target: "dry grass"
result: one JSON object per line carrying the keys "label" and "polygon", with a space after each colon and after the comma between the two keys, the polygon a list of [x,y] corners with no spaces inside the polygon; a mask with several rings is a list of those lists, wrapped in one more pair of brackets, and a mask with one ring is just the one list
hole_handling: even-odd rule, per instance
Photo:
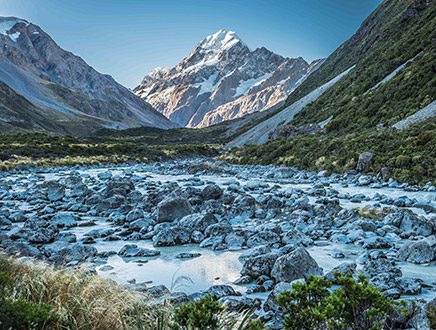
{"label": "dry grass", "polygon": [[374,219],[372,220],[382,221],[387,214],[390,213],[390,210],[385,208],[378,209],[374,209],[369,207],[365,207],[361,208],[355,208],[354,211],[355,211],[361,216],[367,218]]}
{"label": "dry grass", "polygon": [[110,281],[83,270],[55,269],[41,262],[23,261],[8,259],[4,270],[15,281],[15,298],[23,298],[32,302],[49,304],[58,318],[55,329],[90,329],[94,330],[101,329],[156,329],[157,321],[166,310],[170,310],[169,306],[160,306],[152,305],[145,295],[140,293],[127,290]]}
{"label": "dry grass", "polygon": [[[152,300],[142,293],[125,289],[113,282],[81,269],[56,269],[41,261],[35,261],[27,258],[17,259],[0,254],[0,273],[5,274],[13,280],[13,299],[24,299],[30,302],[50,305],[55,318],[54,324],[51,323],[49,329],[110,330],[126,329],[147,330],[170,330],[175,325],[177,329],[192,330],[178,327],[172,321],[175,309],[166,301],[158,302]],[[217,316],[220,321],[217,330],[242,330],[252,318],[252,310],[241,313],[231,312],[225,307]],[[176,284],[178,279],[174,279]]]}

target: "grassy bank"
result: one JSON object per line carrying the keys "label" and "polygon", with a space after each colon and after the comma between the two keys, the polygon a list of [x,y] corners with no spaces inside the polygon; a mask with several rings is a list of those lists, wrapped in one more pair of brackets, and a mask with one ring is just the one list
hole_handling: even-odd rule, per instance
{"label": "grassy bank", "polygon": [[51,135],[43,133],[29,133],[21,134],[0,135],[0,170],[8,170],[18,165],[47,166],[72,165],[86,165],[110,163],[139,162],[164,161],[178,157],[199,156],[216,156],[220,149],[220,145],[190,143],[187,138],[179,143],[160,144],[152,143],[132,137],[128,138],[124,136],[118,137],[108,137],[76,138],[68,136]]}
{"label": "grassy bank", "polygon": [[375,155],[371,167],[367,169],[367,173],[376,174],[384,167],[389,168],[390,176],[400,181],[418,184],[424,184],[429,181],[435,183],[436,163],[436,123],[431,123],[406,130],[398,131],[386,129],[382,130],[369,130],[365,132],[354,133],[343,135],[324,134],[310,135],[302,135],[278,139],[259,146],[247,146],[240,149],[234,149],[224,154],[221,158],[232,163],[245,164],[271,164],[293,166],[303,169],[318,171],[319,170],[326,170],[339,173],[355,169],[359,154],[366,151],[370,151]]}
{"label": "grassy bank", "polygon": [[102,278],[88,271],[77,269],[55,269],[42,262],[18,261],[0,254],[0,329],[75,329],[110,330],[131,329],[142,330],[199,329],[259,330],[264,328],[260,322],[253,319],[250,312],[231,313],[227,310],[211,296],[207,296],[195,303],[190,303],[177,307],[172,305],[166,300],[157,301],[145,294],[123,288],[111,281]]}

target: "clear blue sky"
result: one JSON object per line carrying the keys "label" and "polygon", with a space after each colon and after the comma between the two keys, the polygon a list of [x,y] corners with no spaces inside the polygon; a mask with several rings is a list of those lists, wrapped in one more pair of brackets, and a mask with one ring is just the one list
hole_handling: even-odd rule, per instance
{"label": "clear blue sky", "polygon": [[128,0],[0,0],[0,15],[21,17],[38,25],[51,35],[60,46],[80,56],[100,72],[111,74],[117,81],[129,87],[135,87],[147,72],[158,66],[175,66],[199,42],[206,36],[222,29],[233,30],[252,49],[263,46],[283,56],[292,57],[301,56],[309,61],[318,58],[327,56],[345,40],[353,34],[365,18],[374,10],[382,0]]}

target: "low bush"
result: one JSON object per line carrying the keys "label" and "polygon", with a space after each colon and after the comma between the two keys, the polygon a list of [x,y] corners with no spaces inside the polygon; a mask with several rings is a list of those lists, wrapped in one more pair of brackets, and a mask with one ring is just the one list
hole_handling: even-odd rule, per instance
{"label": "low bush", "polygon": [[333,289],[330,281],[317,277],[309,277],[307,281],[295,283],[291,291],[285,291],[278,297],[276,302],[284,310],[284,330],[290,330],[367,330],[374,330],[383,329],[389,318],[401,309],[402,303],[397,303],[383,295],[378,288],[370,284],[364,277],[360,277],[356,282],[351,275],[337,275],[336,278],[339,288]]}
{"label": "low bush", "polygon": [[366,151],[371,151],[374,156],[372,164],[365,172],[376,175],[384,167],[388,167],[390,177],[394,178],[401,182],[406,182],[416,184],[424,184],[429,181],[436,183],[434,175],[436,171],[436,123],[430,122],[425,125],[417,126],[404,130],[397,131],[388,129],[382,130],[372,130],[364,132],[342,135],[319,134],[315,135],[303,135],[271,141],[263,145],[254,145],[235,148],[222,155],[222,159],[233,163],[244,164],[260,164],[265,165],[269,164],[293,166],[302,169],[315,171],[326,170],[339,173],[355,169],[359,154]]}

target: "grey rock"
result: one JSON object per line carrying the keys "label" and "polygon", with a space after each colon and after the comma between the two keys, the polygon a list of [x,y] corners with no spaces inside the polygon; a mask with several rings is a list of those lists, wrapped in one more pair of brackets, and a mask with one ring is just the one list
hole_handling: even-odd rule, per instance
{"label": "grey rock", "polygon": [[263,255],[252,256],[245,258],[241,272],[241,275],[245,275],[252,278],[256,278],[263,275],[270,275],[274,265],[278,257],[276,253],[261,254]]}
{"label": "grey rock", "polygon": [[430,220],[419,216],[414,213],[411,210],[403,209],[396,212],[390,214],[385,217],[384,222],[387,225],[392,225],[396,227],[405,232],[414,232],[418,234],[426,237],[431,235],[435,231],[434,225]]}
{"label": "grey rock", "polygon": [[433,250],[429,243],[425,240],[421,240],[416,242],[409,242],[405,244],[398,250],[397,254],[397,258],[403,261],[411,262],[417,264],[427,263],[432,261],[436,258]]}
{"label": "grey rock", "polygon": [[217,299],[219,299],[226,296],[240,296],[241,294],[235,291],[232,286],[226,285],[215,285],[211,287],[205,292],[205,293],[209,294],[213,296]]}
{"label": "grey rock", "polygon": [[368,168],[372,163],[373,155],[372,153],[367,151],[360,154],[358,160],[356,168],[356,170],[360,172]]}
{"label": "grey rock", "polygon": [[204,200],[218,199],[222,196],[223,192],[221,188],[218,185],[214,184],[209,184],[202,190],[201,194]]}
{"label": "grey rock", "polygon": [[171,222],[175,220],[183,218],[183,217],[192,213],[192,208],[188,200],[182,197],[171,197],[164,200],[159,203],[157,207],[157,222],[160,223],[167,222]]}
{"label": "grey rock", "polygon": [[119,255],[123,257],[151,257],[155,256],[160,255],[160,251],[143,248],[139,248],[137,245],[133,244],[126,244],[118,253]]}
{"label": "grey rock", "polygon": [[308,277],[309,275],[313,275],[317,276],[322,275],[322,268],[320,268],[316,262],[304,248],[298,248],[288,254],[282,256],[278,258],[275,262],[271,272],[271,277],[274,278],[276,282],[286,281],[290,282],[297,279],[304,278]]}

